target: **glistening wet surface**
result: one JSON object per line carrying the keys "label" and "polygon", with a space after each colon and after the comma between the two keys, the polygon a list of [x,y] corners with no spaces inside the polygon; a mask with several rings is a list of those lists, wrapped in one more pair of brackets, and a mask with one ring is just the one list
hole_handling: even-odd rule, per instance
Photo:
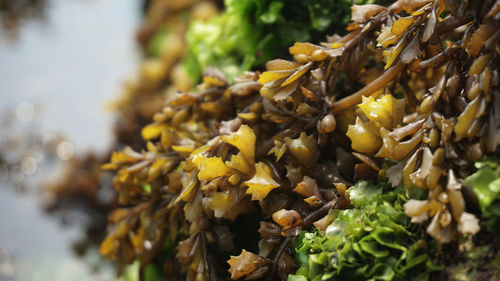
{"label": "glistening wet surface", "polygon": [[[122,82],[133,75],[138,61],[138,54],[133,40],[139,17],[140,0],[56,0],[47,2],[45,21],[28,21],[22,24],[18,39],[10,41],[4,32],[0,31],[0,280],[32,281],[41,280],[111,280],[115,273],[99,256],[96,248],[89,249],[83,256],[78,256],[78,241],[85,238],[84,226],[93,214],[77,208],[63,215],[53,216],[47,214],[42,207],[48,200],[39,189],[43,181],[58,179],[61,170],[75,157],[81,156],[90,151],[100,154],[105,153],[113,142],[112,131],[113,115],[104,109],[106,103],[112,101],[120,93]],[[106,200],[108,195],[102,193],[102,200]]]}

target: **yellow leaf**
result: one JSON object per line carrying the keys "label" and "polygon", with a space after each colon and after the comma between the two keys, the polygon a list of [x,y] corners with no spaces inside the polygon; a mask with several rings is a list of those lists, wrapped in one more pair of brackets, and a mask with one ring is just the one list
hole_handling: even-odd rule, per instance
{"label": "yellow leaf", "polygon": [[378,103],[373,97],[366,97],[362,96],[362,103],[358,105],[369,120],[372,120],[378,123],[382,126],[386,128],[392,128],[392,118],[382,104]]}
{"label": "yellow leaf", "polygon": [[372,129],[368,123],[363,123],[359,117],[357,117],[355,125],[349,125],[346,135],[350,138],[351,142],[351,146],[353,150],[358,152],[365,153],[371,155],[375,153],[379,148],[382,144],[382,140],[377,133]]}
{"label": "yellow leaf", "polygon": [[356,23],[365,23],[369,18],[386,9],[382,6],[380,6],[375,4],[371,4],[357,5],[355,4],[351,6],[351,21],[355,22]]}
{"label": "yellow leaf", "polygon": [[318,147],[316,137],[315,139],[313,135],[307,136],[305,132],[301,132],[300,136],[296,139],[292,139],[288,137],[284,139],[288,148],[294,157],[296,157],[302,165],[308,168],[313,168],[316,162],[318,155]]}
{"label": "yellow leaf", "polygon": [[141,132],[142,136],[144,140],[150,140],[159,137],[162,132],[167,126],[167,125],[162,123],[162,124],[153,123],[144,127]]}
{"label": "yellow leaf", "polygon": [[144,160],[144,158],[142,154],[136,152],[129,147],[126,147],[123,151],[117,152],[113,152],[111,156],[111,160],[110,163],[108,163],[104,164],[100,167],[105,170],[112,170],[117,169],[123,164],[131,163],[135,163]]}
{"label": "yellow leaf", "polygon": [[404,38],[400,40],[395,46],[388,50],[384,50],[383,53],[386,64],[385,63],[384,69],[388,69],[394,63],[403,49],[404,46],[405,48],[405,40]]}
{"label": "yellow leaf", "polygon": [[184,174],[181,180],[182,185],[182,189],[178,197],[176,198],[175,203],[176,203],[182,200],[186,202],[190,201],[196,190],[195,186],[196,187],[198,182],[192,172],[189,174]]}
{"label": "yellow leaf", "polygon": [[153,181],[159,177],[164,171],[163,172],[163,167],[168,163],[170,159],[166,158],[156,158],[156,159],[151,166],[148,171],[148,181],[152,182]]}
{"label": "yellow leaf", "polygon": [[481,97],[478,95],[474,100],[470,102],[459,116],[457,119],[457,122],[454,128],[455,136],[455,141],[458,141],[462,139],[466,136],[467,136],[467,132],[475,119],[475,115],[477,110],[478,110],[480,103]]}
{"label": "yellow leaf", "polygon": [[212,146],[207,144],[197,148],[192,152],[191,153],[190,155],[193,156],[199,154],[200,154],[209,150],[213,147]]}
{"label": "yellow leaf", "polygon": [[308,56],[309,56],[316,50],[321,48],[321,47],[310,43],[304,42],[296,42],[293,46],[289,48],[289,50],[290,54],[296,56],[294,55],[304,54]]}
{"label": "yellow leaf", "polygon": [[242,125],[238,130],[230,135],[223,135],[222,138],[223,141],[232,145],[238,148],[248,163],[254,163],[254,158],[256,137],[254,131],[250,127],[246,125]]}
{"label": "yellow leaf", "polygon": [[264,260],[264,258],[247,251],[243,249],[240,255],[236,256],[231,256],[227,263],[230,265],[229,273],[231,273],[231,279],[235,280],[240,278],[251,273],[257,269],[257,268],[261,267]]}
{"label": "yellow leaf", "polygon": [[121,152],[113,152],[111,158],[111,162],[114,163],[134,163],[140,161],[144,159],[141,153],[136,152],[129,147],[127,147]]}
{"label": "yellow leaf", "polygon": [[226,82],[221,79],[215,78],[217,77],[208,76],[204,76],[203,79],[203,84],[205,84],[211,86],[222,87],[226,85]]}
{"label": "yellow leaf", "polygon": [[333,43],[331,46],[332,49],[336,49],[344,46],[344,43]]}
{"label": "yellow leaf", "polygon": [[281,84],[281,87],[284,87],[294,82],[308,71],[312,65],[312,62],[309,62],[300,67]]}
{"label": "yellow leaf", "polygon": [[394,43],[398,38],[398,36],[395,36],[391,31],[391,27],[389,26],[385,26],[387,27],[383,27],[380,34],[377,39],[377,40],[382,46],[382,47],[386,48],[390,45]]}
{"label": "yellow leaf", "polygon": [[264,85],[270,81],[282,79],[289,76],[293,73],[293,70],[282,70],[278,71],[267,71],[262,73],[259,78],[258,81],[260,84]]}
{"label": "yellow leaf", "polygon": [[372,96],[366,97],[362,97],[362,103],[358,105],[361,109],[368,119],[376,122],[380,125],[390,130],[401,122],[404,115],[404,100],[400,100],[396,99],[391,95],[389,94],[375,100]]}
{"label": "yellow leaf", "polygon": [[391,29],[391,33],[397,36],[399,35],[408,29],[409,26],[414,22],[416,18],[411,16],[409,17],[403,17],[399,18],[396,22],[394,22]]}
{"label": "yellow leaf", "polygon": [[248,181],[244,182],[248,187],[247,194],[252,194],[252,200],[263,200],[268,194],[272,189],[279,187],[279,184],[272,178],[270,169],[265,163],[260,162],[256,164],[256,173],[254,177]]}
{"label": "yellow leaf", "polygon": [[173,150],[178,152],[181,153],[192,153],[194,151],[194,147],[187,146],[183,146],[173,145],[172,148]]}
{"label": "yellow leaf", "polygon": [[266,64],[266,69],[269,71],[288,70],[292,70],[298,67],[300,65],[295,62],[279,59],[273,59],[275,60],[268,61]]}
{"label": "yellow leaf", "polygon": [[224,214],[231,210],[234,206],[236,202],[234,193],[227,191],[223,192],[216,192],[212,197],[210,200],[209,206],[214,212],[214,216],[217,218],[221,218],[225,215]]}
{"label": "yellow leaf", "polygon": [[383,143],[383,144],[380,149],[375,156],[381,158],[385,158],[394,159],[393,155],[395,148],[396,147],[398,143],[394,138],[389,135],[389,131],[385,128],[383,127],[381,128],[380,129],[380,133],[382,137]]}
{"label": "yellow leaf", "polygon": [[247,121],[255,121],[258,117],[258,115],[254,112],[249,112],[247,113],[238,113],[238,117],[239,117]]}
{"label": "yellow leaf", "polygon": [[230,176],[228,180],[231,184],[236,185],[238,182],[239,184],[239,182],[241,178],[239,174],[234,174]]}
{"label": "yellow leaf", "polygon": [[253,167],[251,167],[247,161],[246,162],[244,158],[240,151],[240,153],[231,156],[231,161],[226,161],[226,165],[231,168],[239,171],[245,174],[250,175],[252,174]]}
{"label": "yellow leaf", "polygon": [[208,158],[200,154],[196,154],[193,158],[192,162],[197,165],[199,170],[198,177],[199,180],[211,180],[221,176],[227,175],[231,172],[229,168],[225,165],[221,158],[217,157],[212,157]]}
{"label": "yellow leaf", "polygon": [[119,165],[112,163],[108,163],[101,165],[101,169],[106,170],[115,170],[119,168]]}
{"label": "yellow leaf", "polygon": [[268,152],[268,156],[270,154],[274,154],[276,158],[276,162],[278,162],[286,151],[287,149],[287,147],[285,143],[277,140],[274,141],[274,147]]}
{"label": "yellow leaf", "polygon": [[284,230],[302,224],[303,222],[302,218],[298,212],[294,210],[289,210],[281,209],[273,214],[272,216],[273,220],[281,226],[282,226]]}

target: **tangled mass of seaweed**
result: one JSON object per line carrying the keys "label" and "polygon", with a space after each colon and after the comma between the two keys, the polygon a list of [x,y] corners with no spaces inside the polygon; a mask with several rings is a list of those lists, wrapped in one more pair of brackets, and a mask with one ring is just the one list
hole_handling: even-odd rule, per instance
{"label": "tangled mass of seaweed", "polygon": [[[266,62],[265,71],[246,71],[232,82],[222,71],[212,67],[206,68],[196,89],[172,95],[141,131],[145,146],[137,151],[129,147],[114,153],[104,168],[117,171],[114,182],[122,207],[111,213],[109,234],[101,245],[101,253],[116,263],[120,272],[130,263],[140,261],[140,279],[193,280],[261,279],[270,280],[425,280],[446,276],[489,279],[500,275],[497,238],[500,192],[498,153],[500,141],[500,82],[498,66],[500,62],[500,1],[418,0],[400,0],[387,7],[375,4],[353,5],[346,35],[330,35],[321,43],[297,42],[288,49],[293,60],[276,59]],[[472,248],[489,243],[478,262],[459,272],[455,268]]]}

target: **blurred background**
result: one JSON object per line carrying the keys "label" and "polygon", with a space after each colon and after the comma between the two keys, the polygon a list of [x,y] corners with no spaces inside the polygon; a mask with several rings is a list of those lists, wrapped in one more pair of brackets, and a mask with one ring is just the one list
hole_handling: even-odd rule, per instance
{"label": "blurred background", "polygon": [[115,273],[113,268],[99,256],[97,243],[101,240],[106,221],[106,214],[114,200],[110,182],[112,175],[98,173],[101,159],[106,158],[114,142],[112,129],[118,115],[105,106],[117,99],[124,87],[122,83],[135,74],[141,56],[135,38],[144,3],[139,0],[0,0],[0,238],[0,280],[27,280],[113,280]]}

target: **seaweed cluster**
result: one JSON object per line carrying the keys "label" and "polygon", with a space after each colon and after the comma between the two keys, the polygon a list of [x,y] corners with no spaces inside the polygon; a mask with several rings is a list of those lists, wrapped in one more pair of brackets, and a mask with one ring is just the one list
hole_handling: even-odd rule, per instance
{"label": "seaweed cluster", "polygon": [[[140,152],[129,148],[114,153],[104,168],[118,171],[113,182],[123,207],[110,213],[110,232],[101,246],[101,253],[116,262],[120,269],[136,260],[140,260],[140,275],[143,280],[148,265],[155,264],[169,280],[208,280],[247,279],[286,280],[302,264],[301,270],[314,265],[299,253],[313,254],[314,246],[302,247],[295,253],[291,242],[329,235],[328,229],[363,218],[363,230],[344,230],[345,238],[363,241],[357,249],[336,242],[323,249],[328,257],[341,247],[339,259],[350,266],[376,264],[381,260],[390,259],[394,268],[378,268],[368,272],[357,272],[365,278],[382,279],[404,278],[406,270],[423,265],[419,250],[432,251],[415,241],[425,240],[427,232],[440,246],[478,233],[481,227],[475,191],[462,185],[462,180],[474,171],[473,162],[496,151],[500,141],[500,102],[498,70],[500,47],[500,1],[400,0],[388,7],[370,4],[352,7],[352,17],[345,36],[333,35],[320,45],[298,41],[288,50],[294,61],[278,59],[267,62],[265,72],[246,72],[230,83],[222,72],[214,68],[206,69],[201,83],[194,92],[178,92],[153,118],[153,122],[142,129],[141,136],[147,143]],[[374,193],[372,205],[355,198],[361,179],[403,187],[391,192],[382,187]],[[374,216],[380,218],[381,231],[396,232],[400,248],[369,232]],[[291,280],[338,278],[332,270],[320,273],[291,276]],[[401,205],[410,190],[424,192],[424,198],[413,198]],[[410,227],[423,227],[426,231],[407,232]],[[401,217],[403,210],[413,225]],[[311,231],[314,226],[316,234],[298,234]],[[351,206],[355,208],[350,211],[337,211]]]}
{"label": "seaweed cluster", "polygon": [[268,60],[276,58],[288,58],[287,48],[295,42],[300,41],[316,42],[324,39],[325,34],[345,33],[344,27],[350,19],[350,7],[353,3],[358,4],[364,4],[385,1],[365,0],[345,0],[335,1],[323,0],[301,1],[277,0],[254,0],[244,1],[224,0],[225,13],[204,22],[196,20],[192,22],[186,37],[188,48],[188,54],[184,63],[193,82],[198,83],[204,70],[208,67],[216,67],[224,73],[229,81],[233,81],[234,77],[246,70],[262,67]]}
{"label": "seaweed cluster", "polygon": [[410,224],[410,220],[404,213],[403,203],[407,201],[405,189],[401,186],[393,190],[389,185],[384,186],[388,189],[385,193],[383,188],[361,181],[348,190],[353,209],[335,210],[329,218],[332,222],[326,229],[324,233],[319,230],[313,233],[303,232],[298,237],[296,246],[297,258],[301,266],[296,275],[292,275],[288,280],[316,280],[320,279],[347,280],[428,280],[431,272],[441,269],[432,263],[432,248],[423,238],[420,227]]}
{"label": "seaweed cluster", "polygon": [[494,157],[488,157],[479,162],[476,162],[475,165],[478,170],[464,180],[464,185],[471,187],[477,196],[479,205],[481,209],[482,216],[488,219],[488,230],[493,233],[500,233],[500,162],[498,156]]}
{"label": "seaweed cluster", "polygon": [[191,0],[187,1],[179,0],[166,1],[162,0],[154,0],[145,2],[145,18],[137,33],[137,40],[141,46],[144,57],[139,67],[138,73],[134,79],[130,79],[126,84],[120,98],[113,106],[119,116],[115,129],[117,147],[127,145],[138,149],[145,145],[139,133],[141,128],[150,122],[154,113],[162,109],[165,97],[174,95],[176,90],[190,91],[192,87],[192,81],[187,75],[182,61],[186,55],[186,45],[185,38],[190,22],[195,20],[207,21],[219,12],[215,1],[207,1]]}

